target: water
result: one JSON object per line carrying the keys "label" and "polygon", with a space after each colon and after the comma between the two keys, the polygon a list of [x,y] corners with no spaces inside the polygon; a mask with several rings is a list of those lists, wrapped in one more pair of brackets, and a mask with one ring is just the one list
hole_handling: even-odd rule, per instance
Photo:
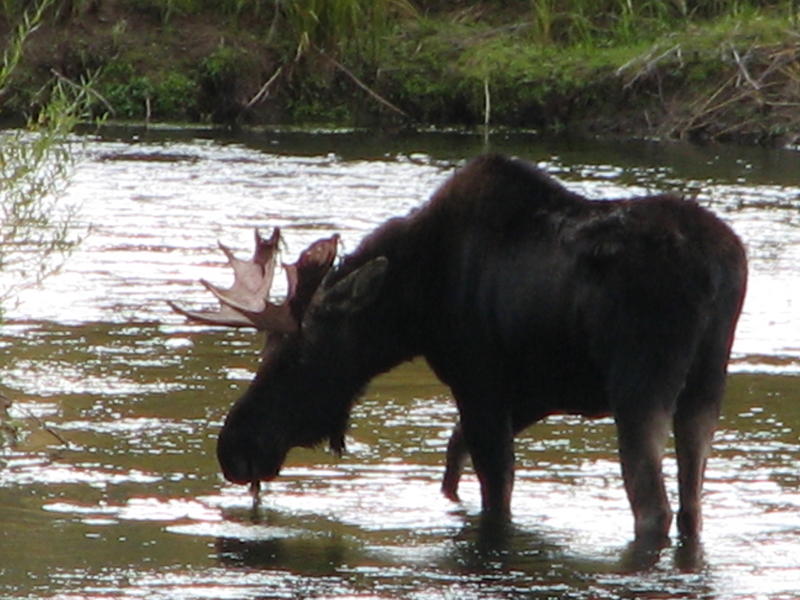
{"label": "water", "polygon": [[[246,489],[222,481],[214,457],[215,436],[228,407],[246,385],[256,364],[260,341],[252,333],[190,326],[168,310],[165,298],[197,305],[210,301],[196,279],[229,282],[217,238],[248,254],[254,227],[284,227],[288,261],[311,241],[338,230],[348,251],[381,220],[419,205],[462,159],[482,150],[480,137],[453,133],[395,136],[354,133],[274,133],[226,138],[206,132],[110,130],[88,138],[67,199],[80,204],[89,235],[61,272],[40,289],[24,291],[0,331],[0,390],[15,400],[12,414],[32,432],[24,442],[0,457],[0,598],[438,598],[794,598],[800,595],[800,439],[800,321],[796,300],[800,295],[800,156],[793,152],[645,143],[572,143],[519,134],[492,138],[492,149],[524,156],[543,165],[573,188],[599,198],[669,189],[690,190],[734,227],[747,243],[751,267],[750,291],[736,341],[725,411],[707,472],[704,545],[699,553],[668,547],[644,569],[630,550],[632,520],[621,484],[612,423],[559,416],[532,427],[519,440],[513,523],[505,531],[480,523],[478,485],[470,473],[462,484],[462,505],[448,503],[438,492],[447,437],[456,417],[449,394],[419,361],[375,380],[353,414],[348,454],[341,460],[320,451],[293,451],[281,477],[269,485],[255,513]],[[665,466],[674,506],[676,468],[670,455]]]}

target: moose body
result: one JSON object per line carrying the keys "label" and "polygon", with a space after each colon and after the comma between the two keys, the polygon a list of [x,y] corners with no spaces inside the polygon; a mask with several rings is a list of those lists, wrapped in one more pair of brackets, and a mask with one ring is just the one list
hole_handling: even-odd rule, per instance
{"label": "moose body", "polygon": [[[461,417],[449,445],[443,492],[456,499],[462,460],[468,453],[479,480],[484,513],[504,515],[510,512],[515,433],[551,414],[612,415],[617,427],[622,474],[634,517],[636,539],[664,541],[673,518],[662,479],[661,460],[670,428],[674,431],[680,485],[679,533],[696,539],[701,527],[700,496],[706,459],[720,410],[730,349],[746,286],[746,258],[739,239],[722,221],[694,202],[666,194],[632,199],[593,201],[574,193],[524,161],[491,155],[479,157],[460,169],[419,209],[381,225],[324,277],[302,277],[303,271],[324,271],[332,262],[329,239],[322,260],[312,260],[320,251],[310,252],[296,264],[303,299],[291,305],[294,323],[269,335],[262,362],[251,385],[232,408],[218,437],[218,457],[224,474],[231,482],[252,483],[276,477],[290,448],[329,442],[340,451],[352,406],[366,383],[374,376],[416,356],[423,356],[454,396]],[[238,307],[219,293],[224,308]]]}

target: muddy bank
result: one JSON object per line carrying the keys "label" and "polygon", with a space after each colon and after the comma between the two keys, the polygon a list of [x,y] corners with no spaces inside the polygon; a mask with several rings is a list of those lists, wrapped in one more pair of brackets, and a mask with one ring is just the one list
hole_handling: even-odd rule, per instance
{"label": "muddy bank", "polygon": [[[627,43],[541,43],[527,3],[500,8],[490,2],[466,7],[460,2],[423,3],[433,7],[424,10],[411,3],[391,14],[392,21],[366,38],[352,33],[358,44],[312,36],[269,6],[233,14],[210,10],[156,11],[157,2],[94,1],[73,3],[69,13],[56,12],[32,35],[12,87],[0,99],[2,116],[17,116],[40,104],[42,84],[56,72],[76,81],[96,72],[97,112],[109,111],[111,119],[213,123],[228,126],[286,124],[401,127],[490,125],[595,134],[731,141],[777,145],[793,144],[800,128],[800,41],[795,21],[780,11],[692,22],[678,29]],[[7,19],[0,24],[5,39],[12,24]]]}

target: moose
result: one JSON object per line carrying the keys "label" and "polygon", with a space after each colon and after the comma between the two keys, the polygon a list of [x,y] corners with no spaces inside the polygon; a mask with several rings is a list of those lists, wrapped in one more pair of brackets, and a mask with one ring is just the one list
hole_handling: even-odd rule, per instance
{"label": "moose", "polygon": [[382,224],[336,265],[337,236],[314,242],[286,270],[289,294],[280,304],[269,300],[281,232],[276,228],[268,240],[256,233],[256,248],[251,260],[240,260],[222,245],[236,276],[230,290],[203,283],[219,300],[219,309],[191,312],[172,303],[173,309],[194,321],[267,331],[261,363],[249,387],[230,409],[218,437],[217,456],[226,479],[254,487],[277,476],[291,447],[313,447],[327,441],[333,451],[341,454],[350,413],[361,391],[373,377],[417,356],[424,357],[438,378],[451,388],[460,417],[448,445],[443,493],[456,500],[462,465],[469,455],[479,482],[483,514],[509,518],[514,477],[514,436],[552,413],[614,417],[623,481],[633,514],[635,541],[667,544],[672,517],[660,465],[671,427],[675,440],[679,489],[678,532],[682,539],[699,540],[704,471],[720,409],[731,347],[746,288],[747,268],[743,245],[728,225],[694,201],[670,193],[615,200],[591,200],[572,192],[531,163],[497,155],[483,155],[461,167],[420,208]]}

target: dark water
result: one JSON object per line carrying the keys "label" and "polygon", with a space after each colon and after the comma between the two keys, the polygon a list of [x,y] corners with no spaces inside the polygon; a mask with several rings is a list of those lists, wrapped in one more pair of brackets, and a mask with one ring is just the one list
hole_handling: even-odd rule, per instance
{"label": "dark water", "polygon": [[[225,412],[252,375],[260,344],[254,335],[186,325],[165,306],[164,298],[201,304],[209,299],[195,280],[229,281],[216,239],[248,253],[254,227],[283,226],[290,260],[308,243],[334,230],[342,233],[346,251],[380,221],[418,205],[465,158],[483,150],[481,137],[449,133],[390,136],[356,133],[273,133],[226,139],[204,132],[119,130],[88,139],[68,197],[93,229],[62,272],[41,289],[25,291],[0,330],[0,390],[15,400],[13,414],[32,431],[20,447],[0,455],[0,598],[684,598],[795,598],[800,596],[800,317],[796,299],[800,294],[800,156],[793,152],[639,143],[608,144],[546,140],[523,134],[493,137],[491,149],[522,155],[545,166],[573,188],[600,198],[668,189],[690,190],[731,224],[747,242],[751,263],[751,288],[736,343],[724,415],[707,473],[704,545],[695,556],[678,547],[665,549],[650,568],[640,569],[628,549],[633,524],[621,484],[612,423],[559,416],[533,427],[519,440],[513,523],[506,531],[481,524],[477,483],[469,474],[458,506],[439,495],[444,448],[456,415],[448,394],[422,363],[408,364],[373,382],[353,414],[348,455],[338,460],[321,451],[295,451],[280,479],[270,484],[256,513],[245,488],[222,482],[213,453],[215,436]],[[665,466],[674,505],[676,500],[675,464],[670,456]]]}

